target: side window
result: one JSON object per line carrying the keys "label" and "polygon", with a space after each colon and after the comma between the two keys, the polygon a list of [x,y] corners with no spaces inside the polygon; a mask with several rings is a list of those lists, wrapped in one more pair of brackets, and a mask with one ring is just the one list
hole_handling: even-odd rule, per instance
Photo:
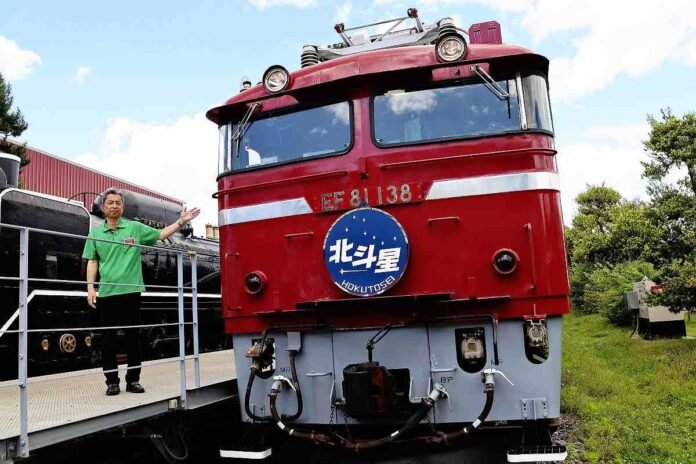
{"label": "side window", "polygon": [[525,99],[525,110],[527,115],[528,129],[539,129],[553,132],[553,124],[547,82],[545,78],[539,75],[530,75],[522,78],[522,83]]}

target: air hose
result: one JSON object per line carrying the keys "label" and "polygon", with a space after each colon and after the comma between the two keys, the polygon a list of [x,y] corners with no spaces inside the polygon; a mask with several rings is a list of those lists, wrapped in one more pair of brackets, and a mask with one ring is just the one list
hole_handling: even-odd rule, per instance
{"label": "air hose", "polygon": [[475,421],[470,424],[466,425],[463,429],[449,433],[440,433],[433,436],[419,437],[420,440],[423,440],[427,443],[442,443],[446,444],[450,441],[470,434],[478,428],[480,424],[484,422],[491,410],[494,399],[495,382],[494,375],[499,374],[512,385],[514,385],[502,372],[491,368],[484,370],[482,374],[485,386],[484,391],[486,395],[486,401],[481,412]]}
{"label": "air hose", "polygon": [[[296,393],[297,406],[297,410],[294,414],[287,416],[285,415],[281,416],[283,420],[290,422],[295,420],[300,417],[303,411],[303,401],[300,386],[298,381],[295,360],[298,351],[292,350],[288,352],[293,388]],[[270,422],[274,420],[273,416],[260,416],[256,415],[251,411],[250,404],[250,397],[254,380],[257,377],[258,371],[256,367],[252,366],[250,370],[250,375],[245,394],[244,406],[246,414],[254,421],[263,422]]]}
{"label": "air hose", "polygon": [[388,444],[392,442],[418,425],[422,419],[426,417],[438,399],[447,395],[443,387],[439,384],[435,384],[435,388],[431,392],[428,397],[424,399],[420,407],[413,415],[409,417],[405,424],[399,429],[391,434],[381,438],[364,442],[356,442],[337,435],[339,444],[344,447],[358,452],[365,449],[369,449]]}
{"label": "air hose", "polygon": [[423,402],[421,406],[406,422],[401,428],[391,434],[381,438],[364,442],[358,442],[347,439],[338,435],[330,436],[312,431],[307,432],[288,427],[283,421],[282,417],[278,413],[276,405],[276,400],[284,382],[291,386],[289,379],[277,375],[269,393],[271,413],[279,428],[285,432],[290,436],[307,439],[314,442],[332,445],[338,445],[357,452],[366,449],[378,447],[392,442],[412,429],[420,423],[423,418],[427,416],[437,400],[442,397],[448,395],[440,384],[436,384],[435,387],[429,395]]}
{"label": "air hose", "polygon": [[[278,414],[276,403],[277,396],[282,389],[283,383],[287,383],[292,389],[292,384],[289,379],[277,375],[269,393],[271,413],[273,419],[281,430],[290,436],[307,439],[317,443],[332,445],[338,445],[358,452],[362,450],[373,448],[391,443],[417,426],[427,415],[433,407],[436,401],[449,395],[441,384],[437,384],[428,396],[422,403],[421,408],[412,415],[401,428],[389,435],[378,439],[361,442],[350,440],[338,435],[330,436],[312,431],[307,432],[288,427],[283,421],[283,417]],[[483,423],[491,411],[494,399],[495,382],[494,375],[499,374],[512,384],[503,373],[495,369],[486,369],[483,373],[485,387],[486,401],[482,410],[475,421],[467,425],[462,430],[415,438],[429,443],[442,443],[446,444],[450,441],[471,434]]]}

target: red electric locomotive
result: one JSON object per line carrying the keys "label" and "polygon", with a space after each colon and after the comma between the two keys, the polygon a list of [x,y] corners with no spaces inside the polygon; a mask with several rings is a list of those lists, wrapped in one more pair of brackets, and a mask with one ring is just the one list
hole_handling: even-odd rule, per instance
{"label": "red electric locomotive", "polygon": [[[569,311],[567,275],[559,188],[547,78],[549,60],[523,47],[502,44],[498,22],[477,24],[464,31],[448,17],[429,25],[421,22],[415,9],[409,9],[406,17],[395,19],[385,33],[364,36],[357,28],[335,27],[342,41],[329,47],[304,46],[301,57],[302,68],[291,73],[281,66],[270,66],[257,86],[244,79],[241,92],[207,113],[220,131],[218,191],[223,304],[226,331],[233,335],[243,420],[258,428],[276,426],[287,436],[359,451],[388,448],[396,442],[427,448],[462,445],[479,429],[520,431],[506,456],[510,462],[565,459],[565,448],[551,444],[550,434],[560,422],[561,316]],[[239,451],[227,455],[260,458]]]}

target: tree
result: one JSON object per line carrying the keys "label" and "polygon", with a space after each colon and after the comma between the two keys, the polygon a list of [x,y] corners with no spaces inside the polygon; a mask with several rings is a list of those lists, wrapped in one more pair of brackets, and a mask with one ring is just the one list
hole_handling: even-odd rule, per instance
{"label": "tree", "polygon": [[611,322],[617,325],[630,325],[633,320],[633,311],[628,309],[624,302],[624,293],[633,289],[633,284],[639,281],[644,277],[655,279],[656,272],[652,264],[640,260],[617,264],[612,267],[601,267],[594,270],[588,277],[586,286],[584,290],[585,298],[585,312],[605,314]]}
{"label": "tree", "polygon": [[692,194],[696,197],[696,113],[690,112],[680,118],[672,114],[671,110],[669,108],[661,110],[661,120],[656,119],[652,115],[648,115],[648,119],[651,129],[648,140],[644,142],[644,147],[652,161],[642,163],[644,170],[643,176],[653,183],[659,183],[663,181],[669,172],[679,168],[686,168],[687,175],[683,182],[690,190]]}
{"label": "tree", "polygon": [[13,98],[11,94],[11,88],[10,84],[6,82],[0,73],[0,151],[12,154],[20,157],[22,167],[30,162],[25,158],[26,149],[26,145],[20,145],[8,142],[8,137],[19,137],[28,127],[28,125],[19,109],[12,111]]}
{"label": "tree", "polygon": [[[661,267],[661,274],[664,291],[659,293],[657,300],[674,311],[696,308],[696,213],[696,113],[692,112],[686,113],[682,118],[675,116],[668,107],[661,111],[661,121],[649,115],[648,119],[651,129],[648,140],[643,143],[651,161],[643,164],[644,170],[643,177],[648,179],[650,183],[648,191],[652,199],[650,213],[651,219],[661,232],[657,247],[655,263]],[[666,183],[667,174],[683,169],[687,174],[675,184],[670,185]]]}
{"label": "tree", "polygon": [[[645,203],[638,201],[625,201],[617,191],[603,185],[590,186],[575,199],[578,204],[578,214],[574,217],[571,228],[566,229],[567,248],[571,265],[570,271],[571,299],[574,309],[580,312],[596,312],[600,306],[589,300],[594,284],[591,279],[611,273],[616,266],[633,261],[641,262],[652,261],[655,253],[655,245],[660,236],[660,231],[649,220],[649,208]],[[624,270],[619,270],[620,274],[625,275]],[[611,279],[604,278],[605,283]],[[639,276],[636,281],[643,277]]]}

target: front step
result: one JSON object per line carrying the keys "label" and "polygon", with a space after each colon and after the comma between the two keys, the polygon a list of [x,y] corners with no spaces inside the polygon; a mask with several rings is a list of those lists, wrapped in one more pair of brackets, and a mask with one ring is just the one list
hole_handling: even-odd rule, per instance
{"label": "front step", "polygon": [[223,458],[241,459],[254,460],[264,460],[272,455],[272,448],[267,448],[269,449],[258,451],[230,450],[226,450],[220,449],[220,457]]}
{"label": "front step", "polygon": [[507,462],[513,463],[528,462],[549,462],[564,461],[568,455],[566,447],[561,445],[539,445],[535,446],[521,446],[507,451]]}

